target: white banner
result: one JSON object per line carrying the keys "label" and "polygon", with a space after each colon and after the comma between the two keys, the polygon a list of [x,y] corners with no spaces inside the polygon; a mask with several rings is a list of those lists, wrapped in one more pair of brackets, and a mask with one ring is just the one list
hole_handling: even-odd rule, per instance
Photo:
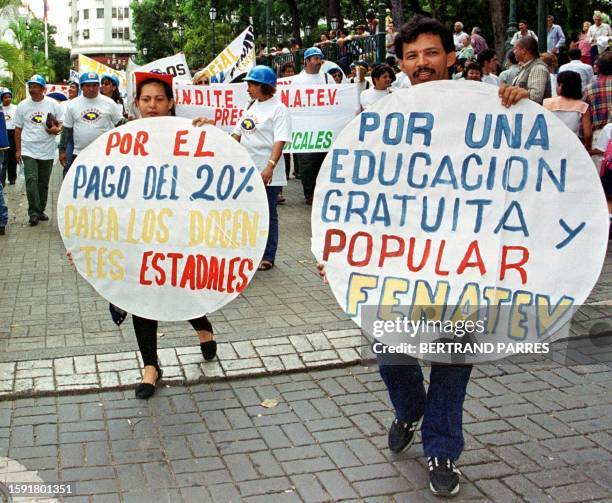
{"label": "white banner", "polygon": [[204,77],[210,78],[214,75],[218,83],[230,82],[242,74],[246,72],[255,65],[255,46],[253,30],[251,25],[237,37],[206,67],[194,75],[193,80],[196,83]]}
{"label": "white banner", "polygon": [[[295,153],[324,152],[328,150],[338,134],[360,111],[359,88],[356,84],[338,85],[299,86],[290,85],[279,86],[276,95],[289,109],[292,125],[292,143],[286,146],[285,151]],[[246,90],[246,83],[205,86],[186,85],[175,81],[175,92],[176,112],[178,116],[193,118],[198,117],[207,117],[215,120],[216,125],[228,132],[232,131],[250,100]]]}
{"label": "white banner", "polygon": [[268,230],[268,208],[266,192],[261,177],[246,150],[230,136],[214,127],[194,128],[189,120],[172,117],[158,117],[132,121],[101,136],[80,153],[63,182],[58,200],[58,226],[67,250],[71,252],[78,272],[105,298],[125,311],[150,319],[170,321],[192,319],[219,309],[241,293],[254,275],[266,245]]}
{"label": "white banner", "polygon": [[509,343],[529,343],[532,350],[556,333],[587,298],[599,276],[605,258],[609,223],[606,202],[598,175],[589,156],[579,139],[554,115],[526,98],[510,108],[503,107],[495,87],[467,81],[440,81],[414,86],[383,98],[349,124],[338,137],[323,163],[318,177],[312,212],[312,250],[317,260],[326,262],[326,273],[333,292],[342,309],[369,334],[400,352],[442,362],[450,353],[435,353],[440,346],[428,346],[441,335],[438,329],[426,332],[408,323],[397,328],[396,321],[422,322],[441,321],[451,329],[442,336],[467,349],[471,341],[462,340],[467,320],[481,323],[468,332],[474,341],[491,343],[462,356],[467,363],[504,357]]}

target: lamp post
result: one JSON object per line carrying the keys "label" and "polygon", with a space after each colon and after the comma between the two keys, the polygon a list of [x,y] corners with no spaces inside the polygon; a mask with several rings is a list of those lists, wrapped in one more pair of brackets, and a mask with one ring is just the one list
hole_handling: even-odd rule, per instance
{"label": "lamp post", "polygon": [[211,7],[209,11],[209,17],[212,23],[212,59],[214,59],[215,55],[215,22],[217,14],[216,8],[212,7]]}
{"label": "lamp post", "polygon": [[143,55],[144,59],[145,64],[147,62],[147,58],[146,58],[148,51],[147,47],[144,47],[142,50]]}
{"label": "lamp post", "polygon": [[335,32],[335,36],[332,40],[330,58],[334,61],[338,61],[338,49],[337,40],[338,36],[337,31],[339,26],[339,22],[337,18],[333,17],[330,22],[331,29]]}
{"label": "lamp post", "polygon": [[509,0],[509,19],[508,26],[506,32],[507,37],[506,44],[506,51],[511,50],[512,46],[511,42],[512,38],[518,29],[517,22],[517,7],[516,0]]}
{"label": "lamp post", "polygon": [[378,3],[378,19],[376,39],[377,39],[377,62],[382,64],[385,60],[386,50],[385,36],[386,37],[386,3],[382,1]]}
{"label": "lamp post", "polygon": [[338,28],[339,23],[337,17],[336,19],[335,17],[330,20],[331,29],[334,31],[336,31]]}
{"label": "lamp post", "polygon": [[179,25],[178,28],[179,37],[180,41],[180,46],[181,52],[183,49],[183,43],[184,27],[181,25]]}
{"label": "lamp post", "polygon": [[304,28],[304,30],[306,41],[306,46],[310,46],[311,45],[311,41],[310,39],[312,31],[312,29],[310,25],[306,25]]}

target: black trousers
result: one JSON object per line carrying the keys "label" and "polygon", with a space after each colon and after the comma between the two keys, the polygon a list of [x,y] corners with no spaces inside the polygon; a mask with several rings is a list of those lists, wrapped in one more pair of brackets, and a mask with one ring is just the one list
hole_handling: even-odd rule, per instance
{"label": "black trousers", "polygon": [[317,178],[321,165],[325,159],[326,153],[310,153],[306,154],[296,154],[296,156],[299,160],[299,171],[305,198],[309,199],[313,197]]}
{"label": "black trousers", "polygon": [[7,174],[9,183],[14,183],[17,177],[16,162],[16,155],[15,132],[14,128],[7,130],[9,143],[9,149],[5,151],[4,161],[0,167],[0,181],[4,187],[5,184],[6,186]]}
{"label": "black trousers", "polygon": [[[146,319],[132,314],[133,324],[140,352],[145,366],[147,365],[158,366],[157,345],[157,335],[158,321]],[[206,316],[199,317],[188,321],[196,331],[204,330],[213,333],[212,325]]]}

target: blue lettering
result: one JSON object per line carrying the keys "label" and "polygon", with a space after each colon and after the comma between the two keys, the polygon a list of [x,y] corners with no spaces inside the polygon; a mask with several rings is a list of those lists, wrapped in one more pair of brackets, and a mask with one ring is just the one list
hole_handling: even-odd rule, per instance
{"label": "blue lettering", "polygon": [[339,157],[348,155],[349,151],[348,149],[333,149],[332,154],[332,161],[331,166],[330,181],[333,183],[345,183],[345,178],[340,178],[339,173],[343,168],[342,164],[339,163]]}
{"label": "blue lettering", "polygon": [[365,133],[375,131],[380,125],[380,115],[375,112],[363,112],[361,115],[359,135],[359,141],[363,142],[365,137]]}
{"label": "blue lettering", "polygon": [[476,119],[476,113],[470,113],[468,117],[468,121],[466,127],[465,138],[465,142],[468,147],[473,148],[481,148],[485,146],[489,140],[492,122],[492,114],[485,114],[485,120],[483,130],[482,137],[478,142],[474,138],[474,127]]}

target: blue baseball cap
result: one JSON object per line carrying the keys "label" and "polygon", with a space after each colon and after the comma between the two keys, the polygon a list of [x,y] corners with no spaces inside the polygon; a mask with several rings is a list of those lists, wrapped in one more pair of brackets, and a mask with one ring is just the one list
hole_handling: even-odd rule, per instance
{"label": "blue baseball cap", "polygon": [[317,56],[321,58],[325,58],[323,53],[319,48],[315,47],[311,47],[304,52],[304,60],[308,59],[308,58],[313,56]]}
{"label": "blue baseball cap", "polygon": [[46,87],[46,80],[41,75],[35,74],[28,80],[26,84],[28,85],[32,84],[36,84],[39,85],[44,88]]}
{"label": "blue baseball cap", "polygon": [[81,75],[79,81],[79,82],[81,86],[85,84],[100,84],[100,79],[97,73],[95,72],[86,72],[82,74]]}

